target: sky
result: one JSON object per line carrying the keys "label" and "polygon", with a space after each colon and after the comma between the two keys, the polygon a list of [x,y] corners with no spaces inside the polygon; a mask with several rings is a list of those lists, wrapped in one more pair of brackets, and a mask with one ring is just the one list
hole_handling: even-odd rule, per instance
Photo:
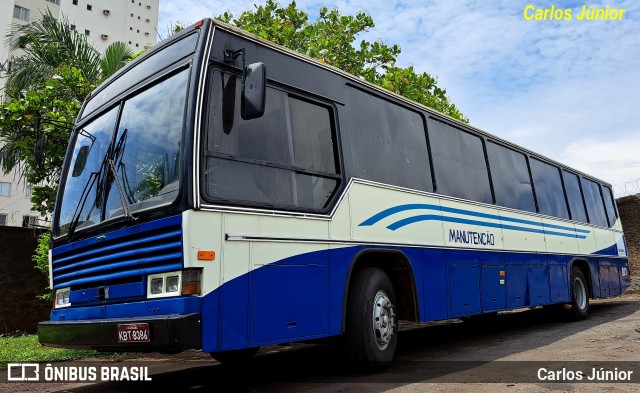
{"label": "sky", "polygon": [[[397,61],[400,66],[413,65],[418,71],[437,76],[439,86],[445,89],[452,102],[469,118],[472,125],[613,184],[617,196],[640,192],[640,4],[637,0],[585,1],[505,0],[384,0],[340,0],[329,3],[315,0],[297,0],[298,8],[308,12],[312,21],[316,19],[320,7],[338,8],[345,15],[363,11],[371,15],[377,26],[357,38],[370,41],[381,40],[387,44],[399,44],[403,50]],[[227,11],[235,15],[263,4],[264,0],[241,1],[199,0],[160,0],[159,33],[166,37],[167,27],[178,21],[186,24]],[[524,10],[529,5],[542,10],[552,7],[572,10],[572,20],[526,20]],[[583,6],[601,8],[626,9],[621,20],[577,20]]]}

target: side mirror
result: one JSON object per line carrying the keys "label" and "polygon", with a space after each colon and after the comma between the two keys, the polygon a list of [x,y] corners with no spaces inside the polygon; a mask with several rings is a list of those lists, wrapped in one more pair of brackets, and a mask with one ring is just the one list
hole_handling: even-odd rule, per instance
{"label": "side mirror", "polygon": [[264,115],[266,96],[266,64],[259,62],[246,66],[243,73],[243,84],[242,93],[241,114],[242,118],[246,120],[258,118]]}
{"label": "side mirror", "polygon": [[43,133],[38,139],[36,142],[34,150],[34,154],[36,162],[38,168],[42,169],[44,166],[44,148],[46,141],[46,134]]}
{"label": "side mirror", "polygon": [[81,175],[86,165],[90,147],[88,146],[82,146],[78,152],[74,166],[72,172],[72,177],[77,177]]}

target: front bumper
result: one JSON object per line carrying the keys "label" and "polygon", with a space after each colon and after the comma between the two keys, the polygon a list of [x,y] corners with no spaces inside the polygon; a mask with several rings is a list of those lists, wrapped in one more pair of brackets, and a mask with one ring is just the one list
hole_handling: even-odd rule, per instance
{"label": "front bumper", "polygon": [[[46,321],[38,323],[38,335],[40,343],[46,346],[123,352],[130,351],[140,352],[177,351],[201,348],[202,342],[201,314],[194,313],[185,315],[166,315],[137,318],[120,318],[67,321]],[[126,323],[148,323],[151,337],[150,342],[118,343],[118,325]]]}

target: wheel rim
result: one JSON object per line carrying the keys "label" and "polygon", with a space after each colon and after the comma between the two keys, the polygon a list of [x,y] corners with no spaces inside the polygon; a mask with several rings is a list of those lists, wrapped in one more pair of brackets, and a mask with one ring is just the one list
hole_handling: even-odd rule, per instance
{"label": "wheel rim", "polygon": [[373,305],[373,328],[377,347],[381,350],[385,350],[388,346],[394,334],[395,320],[394,307],[386,292],[380,289],[376,294]]}
{"label": "wheel rim", "polygon": [[577,276],[574,280],[574,297],[576,304],[580,310],[584,310],[586,307],[587,297],[586,292],[586,288],[583,281]]}

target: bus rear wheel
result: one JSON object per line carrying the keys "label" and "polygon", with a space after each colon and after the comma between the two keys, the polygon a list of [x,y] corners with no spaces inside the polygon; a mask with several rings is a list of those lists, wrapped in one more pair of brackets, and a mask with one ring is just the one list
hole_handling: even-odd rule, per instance
{"label": "bus rear wheel", "polygon": [[385,272],[377,268],[365,268],[360,270],[351,285],[347,306],[345,339],[348,358],[354,366],[363,371],[380,371],[388,367],[393,359],[397,343],[397,321],[395,311],[396,298],[394,288]]}
{"label": "bus rear wheel", "polygon": [[588,318],[589,310],[589,296],[587,288],[587,282],[581,269],[573,265],[571,275],[571,292],[572,296],[571,305],[571,318],[577,321]]}

